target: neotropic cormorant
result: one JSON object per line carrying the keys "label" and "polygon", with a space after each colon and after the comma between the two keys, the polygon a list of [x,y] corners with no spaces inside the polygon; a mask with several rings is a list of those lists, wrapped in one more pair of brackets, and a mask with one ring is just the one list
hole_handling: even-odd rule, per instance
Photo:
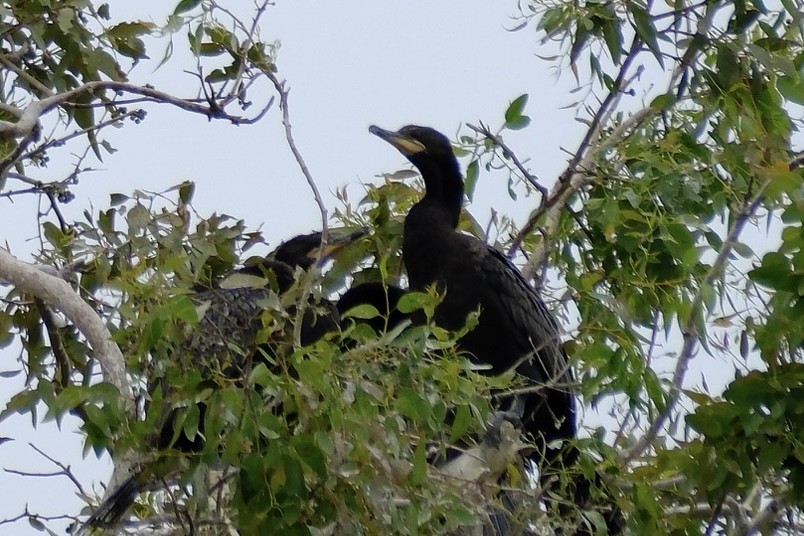
{"label": "neotropic cormorant", "polygon": [[[295,237],[285,242],[265,258],[250,258],[245,266],[209,287],[202,287],[191,299],[196,304],[199,321],[176,351],[175,359],[182,360],[184,365],[198,368],[206,380],[219,373],[230,379],[243,379],[254,361],[272,353],[271,345],[257,344],[258,335],[262,327],[261,315],[271,294],[269,280],[273,280],[280,296],[293,287],[296,269],[307,270],[317,262],[324,262],[341,249],[367,233],[366,228],[347,234],[331,233],[328,243],[322,245],[320,232]],[[103,501],[87,521],[86,527],[115,525],[125,513],[143,488],[166,474],[175,463],[168,458],[158,457],[156,461],[147,464],[129,478]],[[187,437],[179,423],[181,408],[173,408],[164,419],[153,446],[158,452],[169,448],[188,454],[200,452],[205,444],[203,426],[206,404],[199,403],[199,429],[194,437]],[[326,301],[322,304],[310,304],[302,318],[301,341],[303,345],[311,344],[328,332],[339,329],[339,317],[335,305]],[[166,393],[171,389],[159,380],[157,384]],[[319,305],[324,311],[321,315],[311,309]]]}
{"label": "neotropic cormorant", "polygon": [[579,454],[574,447],[557,445],[556,441],[572,440],[576,434],[576,416],[573,375],[562,347],[556,321],[538,294],[506,257],[475,237],[456,231],[463,202],[463,177],[449,141],[444,135],[430,128],[411,125],[394,132],[371,126],[370,131],[399,150],[421,173],[426,189],[424,197],[411,208],[404,222],[403,259],[411,290],[421,291],[433,284],[446,295],[435,310],[434,321],[440,327],[451,330],[463,329],[469,312],[480,310],[478,325],[458,341],[459,347],[475,362],[489,367],[488,373],[496,375],[514,369],[527,380],[528,385],[539,388],[524,395],[523,429],[537,445],[530,458],[539,466],[542,481],[547,488],[554,477],[554,471],[575,462]]}

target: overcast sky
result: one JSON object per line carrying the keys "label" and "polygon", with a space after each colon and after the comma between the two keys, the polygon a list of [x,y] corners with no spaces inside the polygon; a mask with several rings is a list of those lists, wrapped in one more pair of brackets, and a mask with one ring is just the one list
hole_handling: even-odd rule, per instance
{"label": "overcast sky", "polygon": [[[338,206],[332,191],[347,185],[352,199],[361,198],[361,183],[377,182],[377,173],[394,171],[406,164],[399,154],[366,131],[372,122],[393,130],[411,122],[432,126],[453,137],[464,122],[486,121],[499,126],[508,103],[522,93],[532,94],[527,110],[536,124],[524,137],[510,139],[535,161],[534,170],[547,179],[556,176],[567,160],[560,147],[574,148],[584,127],[574,120],[574,111],[560,109],[578,98],[569,93],[575,84],[568,72],[558,79],[551,66],[534,55],[544,53],[532,28],[509,33],[516,3],[483,1],[325,2],[279,0],[264,16],[261,33],[264,40],[279,40],[278,73],[291,87],[290,101],[294,135],[330,210]],[[286,146],[277,106],[257,125],[236,127],[162,106],[149,106],[146,121],[102,133],[119,151],[100,162],[89,159],[85,162],[100,171],[85,175],[74,191],[77,198],[63,209],[69,220],[80,218],[84,209],[107,207],[110,192],[128,193],[135,188],[159,191],[188,179],[197,183],[193,206],[202,216],[221,211],[245,220],[252,229],[260,226],[272,247],[283,238],[320,228],[320,217],[314,199]],[[51,423],[32,430],[27,416],[0,422],[0,435],[16,439],[0,446],[4,468],[42,472],[57,471],[28,445],[29,441],[72,468],[85,487],[107,479],[110,465],[81,455],[81,439],[67,418],[62,434]],[[76,512],[82,504],[67,478],[26,478],[2,472],[0,486],[6,499],[0,502],[0,520],[20,514],[28,503],[30,511],[48,515]],[[21,256],[36,249],[36,201],[17,197],[13,203],[0,198],[0,238]],[[185,53],[185,32],[175,35],[175,59],[156,71],[154,62],[136,67],[131,81],[150,83],[162,90],[191,97],[194,80],[181,69],[193,68]],[[480,178],[472,214],[485,223],[492,205],[504,212],[518,214],[520,224],[531,207],[512,205],[504,177],[491,181]],[[172,3],[154,0],[111,4],[113,17],[146,19],[162,25]],[[41,179],[59,179],[74,161],[69,155],[79,149],[77,145],[52,152],[50,169],[28,171]],[[18,347],[0,352],[0,370],[17,370]],[[22,384],[22,379],[0,381],[0,404]],[[167,42],[149,42],[149,55],[158,62]],[[13,534],[41,534],[23,521],[13,525]],[[250,97],[259,105],[259,92]]]}
{"label": "overcast sky", "polygon": [[[536,57],[557,54],[554,45],[541,45],[534,27],[510,33],[517,3],[473,0],[383,2],[280,0],[266,12],[262,28],[263,40],[279,40],[278,73],[291,86],[290,111],[296,140],[331,212],[338,205],[332,191],[348,185],[352,201],[361,198],[361,184],[377,182],[376,174],[401,169],[405,161],[399,154],[366,131],[372,122],[391,130],[412,122],[435,127],[453,137],[464,122],[484,121],[499,126],[508,103],[524,92],[531,96],[526,112],[535,124],[520,135],[506,135],[510,145],[531,159],[530,166],[549,185],[568,160],[562,148],[573,151],[585,129],[568,106],[580,97],[570,71],[558,75],[551,64]],[[314,199],[286,146],[277,106],[257,125],[236,127],[163,106],[149,106],[146,121],[101,134],[119,150],[102,161],[86,161],[100,171],[85,175],[74,191],[76,199],[64,208],[69,220],[80,218],[84,209],[107,207],[110,192],[128,193],[135,188],[159,191],[189,179],[197,184],[193,205],[203,217],[214,211],[245,219],[250,228],[261,227],[271,246],[286,237],[320,228],[320,219]],[[47,424],[32,432],[29,416],[0,422],[0,435],[16,439],[0,446],[3,468],[43,472],[56,471],[26,444],[30,441],[62,462],[69,463],[85,487],[107,479],[109,464],[81,454],[81,438],[67,426],[62,434]],[[0,472],[0,519],[20,514],[28,503],[30,511],[48,515],[76,512],[82,504],[67,478],[25,478]],[[36,248],[36,200],[19,198],[12,202],[0,198],[0,237],[21,257]],[[181,96],[192,96],[193,78],[181,70],[193,67],[184,52],[185,31],[175,35],[176,58],[155,72],[155,62],[142,64],[132,73],[132,79]],[[481,223],[488,220],[491,206],[523,223],[534,202],[513,203],[508,196],[505,177],[482,175],[470,211]],[[113,17],[146,19],[162,25],[173,1],[112,2]],[[61,178],[73,160],[69,155],[77,146],[53,151],[50,169],[29,171],[42,180]],[[0,352],[0,370],[17,370],[18,347]],[[22,384],[22,379],[0,381],[0,404]],[[158,61],[167,42],[149,42],[150,56]],[[24,522],[13,525],[13,534],[37,533]],[[639,106],[645,95],[636,95],[629,107]],[[259,92],[250,97],[260,106]]]}

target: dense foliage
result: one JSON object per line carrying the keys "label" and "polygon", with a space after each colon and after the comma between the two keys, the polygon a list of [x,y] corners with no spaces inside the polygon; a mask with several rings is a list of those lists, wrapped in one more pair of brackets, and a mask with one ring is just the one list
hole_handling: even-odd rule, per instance
{"label": "dense foliage", "polygon": [[[381,336],[359,324],[303,348],[294,335],[294,305],[308,295],[331,296],[351,280],[404,282],[400,252],[402,220],[420,190],[393,173],[354,207],[342,199],[332,225],[370,226],[373,234],[343,251],[325,276],[300,275],[297,290],[267,303],[260,337],[272,341],[278,373],[259,364],[244,378],[204,377],[176,351],[199,321],[188,295],[194,287],[236,267],[262,238],[234,218],[212,214],[193,223],[190,182],[157,195],[141,192],[114,195],[106,209],[87,209],[83,221],[67,222],[58,211],[81,177],[81,166],[63,180],[44,184],[35,178],[41,166],[63,155],[62,146],[82,146],[100,158],[113,148],[102,138],[103,129],[143,115],[131,103],[158,102],[237,124],[260,120],[274,99],[251,108],[250,95],[266,81],[287,111],[287,93],[277,75],[274,44],[260,41],[256,29],[267,2],[242,21],[213,1],[180,1],[164,29],[138,20],[110,24],[109,4],[20,0],[0,5],[0,120],[0,196],[40,195],[52,205],[53,219],[41,223],[45,240],[36,262],[55,268],[99,315],[125,358],[126,386],[116,383],[105,357],[57,300],[10,275],[5,257],[0,258],[0,278],[12,281],[0,312],[0,344],[22,343],[26,387],[11,400],[3,415],[45,408],[52,419],[73,411],[81,418],[88,448],[113,451],[115,458],[148,451],[162,409],[182,404],[181,428],[190,436],[202,425],[208,442],[197,456],[173,455],[179,480],[193,486],[173,490],[184,516],[149,495],[136,507],[136,517],[186,528],[231,524],[243,533],[436,533],[476,523],[493,491],[437,477],[428,463],[428,448],[477,436],[489,415],[488,390],[509,387],[512,377],[488,378],[475,373],[452,348],[458,335],[430,326],[406,327]],[[699,2],[520,2],[517,30],[533,29],[561,52],[546,60],[572,72],[583,89],[576,111],[588,124],[586,136],[550,189],[524,164],[527,151],[506,144],[506,133],[540,128],[527,117],[527,94],[513,100],[497,128],[469,125],[455,148],[466,165],[468,195],[484,172],[509,173],[509,191],[528,189],[533,213],[520,228],[501,218],[497,240],[538,284],[572,336],[568,345],[585,402],[611,408],[618,427],[598,430],[579,442],[587,454],[582,470],[603,472],[633,534],[791,534],[804,532],[804,234],[804,162],[799,131],[804,100],[804,16],[797,2],[709,1]],[[146,42],[161,32],[197,55],[204,98],[182,99],[129,81],[127,72],[146,56]],[[535,506],[538,492],[519,466],[510,466],[506,485],[527,496],[517,514],[533,527],[562,524],[558,517]],[[722,393],[691,381],[686,371],[704,355],[734,371]],[[416,295],[404,306],[432,312],[437,295]],[[148,388],[161,378],[176,388],[164,399]],[[484,229],[465,214],[461,228],[485,239]],[[638,96],[641,106],[623,104],[623,95]],[[749,232],[768,237],[762,244],[744,238]],[[200,421],[198,400],[210,408]],[[147,410],[133,398],[148,398]]]}

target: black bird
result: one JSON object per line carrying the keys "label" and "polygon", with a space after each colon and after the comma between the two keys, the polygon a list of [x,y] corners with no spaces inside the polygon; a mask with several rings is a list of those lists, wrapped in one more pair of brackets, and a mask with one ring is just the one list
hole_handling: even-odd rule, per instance
{"label": "black bird", "polygon": [[[404,222],[403,258],[411,290],[421,291],[433,284],[446,295],[435,311],[434,322],[445,329],[456,330],[464,327],[468,314],[479,309],[478,325],[459,340],[459,347],[475,362],[489,367],[488,373],[496,375],[514,369],[526,379],[528,385],[540,388],[524,395],[523,429],[537,445],[530,458],[539,465],[542,484],[550,489],[556,470],[575,463],[579,453],[571,445],[556,446],[556,440],[566,441],[576,437],[576,413],[573,375],[562,347],[556,321],[538,294],[505,256],[476,238],[457,231],[464,193],[462,175],[448,138],[431,128],[409,125],[394,133],[372,125],[369,131],[394,146],[418,169],[425,183],[425,196],[411,208]],[[581,504],[586,502],[588,483],[579,483],[574,494]]]}
{"label": "black bird", "polygon": [[[295,237],[285,242],[266,257],[257,257],[247,260],[245,266],[210,286],[199,286],[191,299],[196,304],[199,320],[171,358],[181,361],[181,365],[200,369],[205,380],[215,385],[211,378],[217,374],[233,380],[244,378],[253,362],[273,353],[270,344],[257,344],[257,337],[262,327],[261,316],[271,295],[269,288],[274,284],[279,297],[293,287],[296,269],[309,270],[315,263],[326,261],[341,249],[367,233],[366,229],[346,234],[331,233],[328,242],[322,245],[320,232]],[[103,501],[86,523],[86,527],[114,525],[126,512],[142,489],[166,474],[176,465],[174,458],[160,456],[133,475]],[[188,454],[200,452],[206,444],[202,428],[192,437],[186,437],[181,425],[182,408],[173,408],[166,416],[154,440],[154,450],[163,451],[169,448]],[[339,317],[335,305],[324,300],[324,303],[310,303],[302,319],[301,340],[303,345],[311,344],[328,332],[339,329]],[[199,429],[203,424],[207,405],[199,403]],[[156,385],[168,396],[171,389],[159,380]]]}
{"label": "black bird", "polygon": [[[344,247],[367,234],[368,230],[364,228],[350,233],[331,231],[327,244],[321,244],[321,232],[296,236],[279,245],[276,250],[265,257],[253,257],[246,260],[244,266],[216,283],[211,289],[196,294],[191,298],[198,306],[199,324],[187,341],[190,351],[182,347],[183,353],[194,359],[199,354],[213,357],[213,362],[218,366],[234,357],[238,368],[243,368],[243,356],[252,357],[248,351],[232,357],[230,343],[235,341],[242,350],[253,346],[255,337],[262,327],[259,316],[265,308],[264,302],[271,297],[269,290],[273,283],[277,295],[282,296],[292,288],[297,270],[308,271],[315,263],[324,263]],[[301,325],[301,345],[308,345],[318,340],[326,333],[336,330],[339,323],[339,316],[335,305],[325,300],[318,303],[308,303]],[[292,315],[296,309],[292,307],[287,311]],[[236,376],[242,375],[242,371],[236,371]]]}

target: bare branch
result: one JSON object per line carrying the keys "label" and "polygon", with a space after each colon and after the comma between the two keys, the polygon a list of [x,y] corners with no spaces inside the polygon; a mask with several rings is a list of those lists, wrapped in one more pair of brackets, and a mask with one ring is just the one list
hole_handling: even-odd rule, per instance
{"label": "bare branch", "polygon": [[138,122],[142,120],[145,116],[145,111],[141,109],[132,110],[96,124],[84,129],[78,129],[71,133],[59,138],[49,139],[45,142],[27,154],[22,157],[31,159],[36,158],[52,147],[63,145],[70,140],[85,135],[90,132],[98,132],[106,127],[117,124],[128,118],[134,118]]}
{"label": "bare branch", "polygon": [[91,306],[78,296],[66,281],[45,272],[37,266],[19,260],[4,248],[0,248],[0,279],[7,281],[20,289],[44,300],[51,306],[63,312],[87,338],[100,365],[105,381],[115,386],[121,394],[125,409],[130,411],[134,406],[133,395],[127,380],[124,357],[102,320],[96,313]]}
{"label": "bare branch", "polygon": [[645,434],[626,456],[626,463],[631,462],[642,454],[654,440],[670,416],[679,399],[683,383],[689,363],[696,353],[699,336],[696,326],[696,318],[702,313],[704,289],[712,286],[721,275],[732,252],[734,245],[748,220],[752,217],[764,199],[764,192],[770,182],[765,182],[751,201],[738,214],[716,258],[707,274],[693,300],[687,320],[681,328],[683,336],[683,344],[672,379],[672,387],[664,410],[653,422]]}
{"label": "bare branch", "polygon": [[328,211],[315,181],[306,164],[303,157],[297,147],[292,134],[292,127],[289,115],[289,111],[288,100],[289,90],[286,86],[285,82],[280,82],[274,73],[266,69],[264,71],[275,87],[280,97],[280,106],[283,116],[283,124],[288,145],[308,184],[312,191],[320,212],[322,221],[322,243],[326,243],[327,235]]}
{"label": "bare branch", "polygon": [[105,90],[142,95],[147,101],[171,105],[189,112],[204,115],[210,118],[227,120],[236,125],[251,124],[257,121],[262,114],[255,118],[247,118],[226,113],[216,102],[203,105],[192,100],[182,99],[150,87],[115,81],[93,81],[73,89],[38,100],[28,105],[16,122],[0,121],[0,136],[19,138],[23,138],[15,150],[0,162],[0,176],[4,175],[19,156],[38,135],[39,121],[42,116],[58,106],[69,104],[71,100],[83,95]]}
{"label": "bare branch", "polygon": [[[308,184],[313,194],[321,215],[322,225],[321,243],[325,244],[328,239],[328,213],[318,188],[301,154],[296,145],[292,134],[289,114],[288,99],[289,90],[284,82],[280,82],[274,73],[268,69],[263,69],[265,74],[272,82],[280,96],[280,106],[283,116],[283,124],[288,145]],[[294,340],[297,345],[301,346],[301,333],[302,319],[307,306],[308,298],[312,288],[313,277],[306,279],[301,298],[298,303],[294,325]],[[320,248],[318,262],[324,249]]]}
{"label": "bare branch", "polygon": [[[558,226],[559,219],[562,208],[577,191],[592,180],[588,172],[592,167],[595,152],[589,150],[576,166],[574,171],[567,180],[561,179],[554,187],[550,195],[538,210],[531,215],[528,222],[522,229],[511,247],[516,248],[544,214],[545,220],[543,227],[543,240],[537,247],[522,271],[526,278],[531,278],[539,271],[539,267],[546,261],[547,253]],[[646,120],[659,111],[649,106],[634,113],[618,127],[597,147],[596,152],[610,148],[628,136]]]}
{"label": "bare branch", "polygon": [[[2,63],[4,67],[11,71],[26,82],[28,84],[44,95],[51,96],[53,95],[52,91],[45,85],[29,73],[19,67],[11,60],[15,59],[7,54],[0,54],[0,63]],[[27,44],[19,52],[23,52],[28,50]]]}
{"label": "bare branch", "polygon": [[479,127],[468,123],[467,127],[477,133],[489,139],[502,150],[503,157],[510,158],[514,165],[520,172],[525,180],[534,188],[540,192],[543,198],[548,195],[548,190],[538,182],[538,178],[529,171],[510,148],[505,143],[500,136],[494,134],[485,124],[481,123]]}

